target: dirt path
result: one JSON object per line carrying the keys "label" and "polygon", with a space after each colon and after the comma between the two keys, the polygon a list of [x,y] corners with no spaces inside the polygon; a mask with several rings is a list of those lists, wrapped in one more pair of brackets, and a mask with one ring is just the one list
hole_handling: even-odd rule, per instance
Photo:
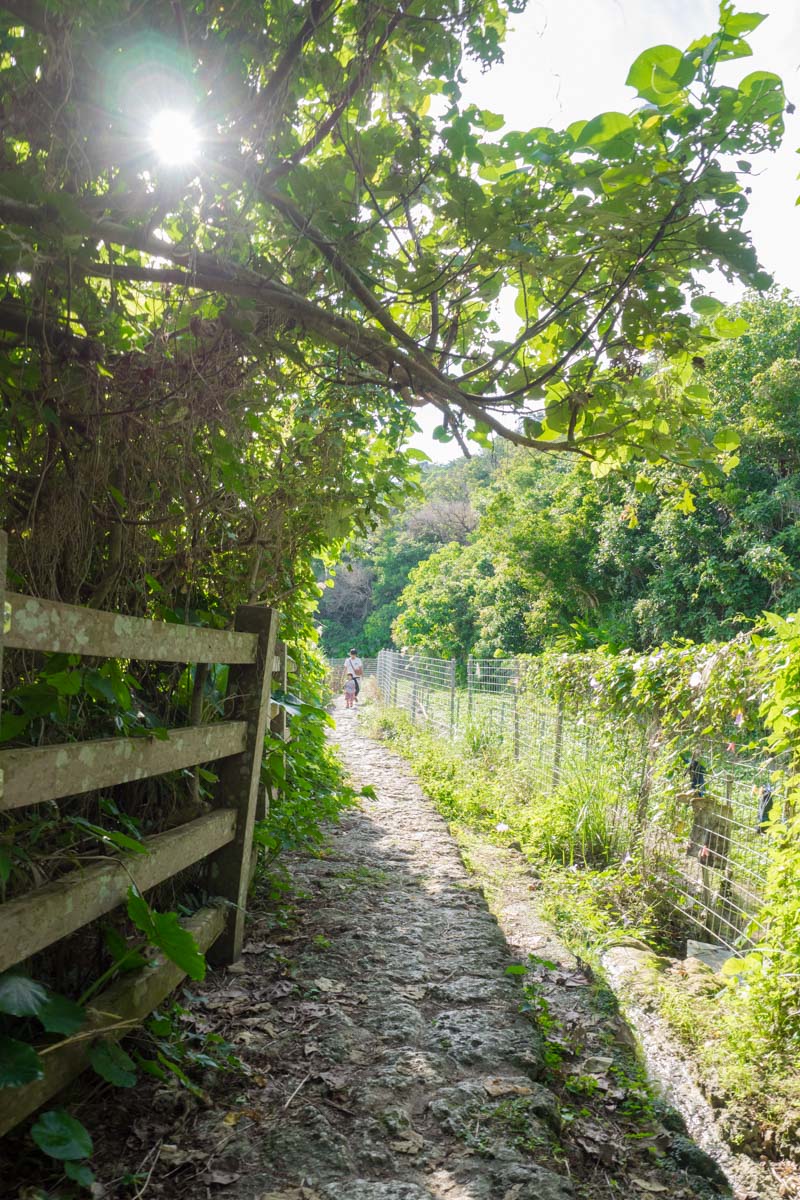
{"label": "dirt path", "polygon": [[[229,1194],[244,1200],[562,1200],[578,1197],[697,1197],[724,1194],[724,1188],[702,1176],[715,1170],[688,1140],[666,1130],[657,1118],[639,1113],[642,1094],[635,1081],[609,1076],[610,1056],[583,1065],[599,1074],[587,1083],[586,1071],[568,1106],[556,1095],[548,1061],[554,1055],[529,1017],[520,1012],[523,995],[518,981],[504,972],[519,959],[502,934],[446,826],[397,755],[358,733],[358,714],[339,711],[336,741],[356,781],[374,786],[377,797],[344,817],[319,858],[294,862],[291,874],[304,895],[294,928],[286,935],[287,977],[267,1001],[274,1040],[262,1056],[268,1081],[261,1097],[260,1137],[245,1126],[227,1150],[240,1175]],[[592,985],[573,962],[547,970],[548,985],[569,993]],[[598,1047],[619,1036],[620,1020],[611,1012],[606,1019],[593,1016]],[[250,954],[275,950],[258,942],[256,930]],[[248,991],[248,975],[234,985]],[[282,1039],[279,1021],[292,1036]]]}
{"label": "dirt path", "polygon": [[[182,1017],[187,1043],[207,1048],[213,1038],[226,1038],[245,1064],[246,1076],[209,1070],[196,1097],[169,1081],[135,1089],[127,1106],[102,1091],[79,1099],[77,1113],[103,1135],[96,1158],[99,1197],[198,1200],[662,1200],[691,1200],[728,1194],[714,1164],[685,1136],[668,1112],[654,1111],[637,1075],[629,1031],[583,969],[543,932],[535,945],[522,919],[530,883],[520,874],[497,909],[516,946],[506,940],[475,877],[468,872],[453,838],[399,755],[358,733],[358,714],[340,711],[335,739],[355,780],[375,787],[375,795],[331,829],[318,857],[299,857],[289,864],[292,884],[277,918],[274,895],[253,906],[243,961],[191,988]],[[532,950],[541,956],[523,988],[505,969]],[[491,851],[476,845],[465,850],[474,860]],[[529,1015],[533,1010],[547,1027],[547,1040]]]}

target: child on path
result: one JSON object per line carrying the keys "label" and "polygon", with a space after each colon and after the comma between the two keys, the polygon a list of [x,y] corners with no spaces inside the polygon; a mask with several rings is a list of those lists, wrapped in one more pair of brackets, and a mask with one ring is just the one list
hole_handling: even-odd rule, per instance
{"label": "child on path", "polygon": [[344,685],[345,707],[349,709],[354,707],[355,703],[356,687],[355,679],[352,676],[348,675],[345,681]]}

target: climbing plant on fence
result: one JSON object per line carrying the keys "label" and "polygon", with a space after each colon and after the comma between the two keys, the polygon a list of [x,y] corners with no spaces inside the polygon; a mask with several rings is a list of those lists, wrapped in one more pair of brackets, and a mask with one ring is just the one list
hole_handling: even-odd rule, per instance
{"label": "climbing plant on fence", "polygon": [[769,704],[770,674],[764,671],[762,643],[776,655],[775,641],[752,633],[718,645],[673,644],[645,654],[598,651],[573,655],[555,653],[533,658],[468,660],[465,688],[459,684],[456,664],[414,653],[382,652],[377,673],[385,704],[407,709],[415,723],[441,734],[460,737],[470,754],[487,755],[502,766],[508,800],[502,823],[530,831],[531,841],[568,861],[612,865],[633,854],[644,857],[648,871],[660,874],[687,924],[740,950],[757,947],[768,934],[766,900],[770,897],[777,858],[787,867],[782,820],[792,811],[785,744],[775,741],[775,718]]}

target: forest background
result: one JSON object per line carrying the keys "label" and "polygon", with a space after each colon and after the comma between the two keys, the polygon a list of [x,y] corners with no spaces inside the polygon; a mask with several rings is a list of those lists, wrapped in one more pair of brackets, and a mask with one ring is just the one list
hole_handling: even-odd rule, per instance
{"label": "forest background", "polygon": [[602,644],[643,650],[678,636],[699,642],[729,639],[758,620],[765,609],[788,614],[800,604],[800,454],[800,305],[786,292],[751,296],[726,311],[729,321],[746,321],[747,331],[709,351],[701,369],[711,400],[705,428],[710,440],[732,424],[742,432],[736,463],[722,483],[702,489],[688,501],[675,487],[684,476],[671,464],[598,477],[587,463],[539,457],[498,445],[475,458],[424,469],[423,497],[354,545],[321,602],[323,645],[332,656],[344,655],[353,643],[367,656],[389,646],[413,647],[436,657],[486,657],[540,652],[547,647],[578,650]]}

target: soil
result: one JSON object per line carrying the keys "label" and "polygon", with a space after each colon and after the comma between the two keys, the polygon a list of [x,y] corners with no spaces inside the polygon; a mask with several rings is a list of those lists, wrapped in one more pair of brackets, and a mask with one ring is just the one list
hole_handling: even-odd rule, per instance
{"label": "soil", "polygon": [[[97,1197],[257,1200],[624,1200],[690,1200],[731,1194],[722,1169],[690,1137],[678,1113],[650,1095],[637,1063],[634,1036],[619,1014],[612,996],[535,915],[536,880],[522,863],[499,862],[497,847],[464,846],[471,875],[450,832],[399,756],[359,732],[357,711],[340,710],[335,740],[356,783],[372,785],[376,794],[330,829],[318,856],[291,861],[292,899],[277,922],[273,897],[254,905],[243,960],[185,992],[187,1038],[226,1037],[245,1064],[244,1072],[221,1074],[208,1068],[199,1097],[169,1083],[148,1082],[130,1093],[78,1090],[76,1115],[104,1136],[96,1141]],[[12,1190],[0,1163],[0,1195],[32,1197],[33,1170],[22,1134],[17,1147]],[[522,987],[517,969],[534,954]],[[738,1189],[741,1200],[769,1194]]]}

